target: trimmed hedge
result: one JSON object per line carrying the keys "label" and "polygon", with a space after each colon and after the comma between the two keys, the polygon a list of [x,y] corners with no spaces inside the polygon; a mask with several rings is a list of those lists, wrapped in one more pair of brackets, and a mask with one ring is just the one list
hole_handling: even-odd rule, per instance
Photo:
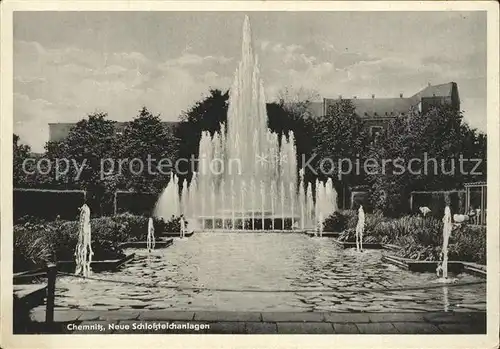
{"label": "trimmed hedge", "polygon": [[152,215],[156,203],[158,199],[158,195],[153,193],[145,193],[131,192],[117,191],[115,194],[116,214],[124,213],[128,213],[136,215],[143,215],[148,216]]}
{"label": "trimmed hedge", "polygon": [[340,232],[344,231],[347,227],[347,216],[338,211],[336,211],[325,219],[323,223],[323,231],[328,232]]}
{"label": "trimmed hedge", "polygon": [[49,190],[27,189],[14,188],[13,193],[13,206],[14,222],[17,223],[22,217],[29,216],[45,220],[54,220],[58,216],[62,219],[73,220],[78,218],[79,214],[79,209],[85,201],[85,191]]}
{"label": "trimmed hedge", "polygon": [[[109,217],[114,221],[120,225],[121,229],[127,237],[128,241],[145,241],[147,238],[147,231],[150,217],[133,215],[128,213],[125,213]],[[153,218],[153,222],[156,236],[160,235],[165,232],[180,232],[180,217],[177,217],[167,222],[160,218]]]}

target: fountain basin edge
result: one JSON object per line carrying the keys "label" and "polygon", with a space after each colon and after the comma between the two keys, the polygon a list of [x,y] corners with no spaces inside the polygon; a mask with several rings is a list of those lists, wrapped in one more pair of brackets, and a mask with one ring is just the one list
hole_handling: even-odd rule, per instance
{"label": "fountain basin edge", "polygon": [[[340,232],[327,232],[323,231],[321,237],[337,238],[340,234]],[[304,233],[310,237],[314,237],[319,233],[312,231],[305,231]]]}
{"label": "fountain basin edge", "polygon": [[233,230],[229,229],[205,229],[203,230],[197,230],[196,233],[212,233],[216,232],[233,233],[254,233],[258,234],[267,233],[277,233],[298,234],[302,234],[307,233],[306,231],[302,230],[281,230],[277,229],[273,230],[269,229],[254,229],[256,230],[248,229],[237,229]]}
{"label": "fountain basin edge", "polygon": [[[119,259],[109,260],[91,261],[91,267],[92,271],[96,272],[109,271],[114,271],[126,263],[130,261],[135,257],[135,253],[130,253]],[[57,261],[57,270],[65,272],[74,272],[76,266],[75,261]]]}
{"label": "fountain basin edge", "polygon": [[[343,248],[356,248],[356,243],[354,242],[348,242],[340,241],[337,239],[331,239],[335,242],[334,243]],[[379,243],[363,243],[363,249],[384,249],[383,244]]]}
{"label": "fountain basin edge", "polygon": [[[119,246],[122,248],[145,248],[149,247],[147,241],[130,241],[122,243]],[[155,245],[154,249],[162,248],[166,248],[172,245],[173,243],[173,238],[169,238],[164,240],[155,241]]]}
{"label": "fountain basin edge", "polygon": [[[158,237],[163,238],[167,238],[180,237],[180,232],[161,232],[163,233],[158,233]],[[189,237],[193,235],[194,233],[194,231],[189,231],[191,232],[186,232],[184,235],[184,237]]]}
{"label": "fountain basin edge", "polygon": [[[382,261],[413,272],[431,272],[435,274],[439,261],[423,261],[404,258],[391,255],[382,255]],[[459,261],[448,261],[448,270],[453,273],[459,273],[466,272],[481,277],[486,278],[486,266],[474,263]]]}

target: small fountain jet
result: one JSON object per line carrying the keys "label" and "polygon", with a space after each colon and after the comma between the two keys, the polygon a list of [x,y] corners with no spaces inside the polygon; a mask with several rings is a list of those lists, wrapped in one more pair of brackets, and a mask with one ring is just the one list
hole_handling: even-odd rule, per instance
{"label": "small fountain jet", "polygon": [[90,209],[85,203],[80,209],[79,229],[78,236],[78,240],[77,245],[75,251],[75,265],[76,263],[75,275],[81,275],[85,277],[90,276],[91,272],[91,267],[92,257],[94,253],[91,247],[91,236],[90,213]]}
{"label": "small fountain jet", "polygon": [[358,222],[356,228],[356,245],[357,251],[363,252],[363,234],[365,226],[365,216],[362,205],[360,205],[360,207],[358,211]]}
{"label": "small fountain jet", "polygon": [[448,283],[448,244],[451,234],[453,227],[451,212],[450,207],[446,205],[443,220],[443,242],[441,256],[441,264],[439,264],[436,270],[437,276],[443,278],[439,280],[441,280]]}
{"label": "small fountain jet", "polygon": [[183,215],[181,215],[180,220],[180,238],[184,238],[185,237],[186,223]]}
{"label": "small fountain jet", "polygon": [[150,217],[148,223],[147,243],[147,246],[148,252],[152,252],[150,251],[155,248],[155,240],[154,229],[153,218]]}
{"label": "small fountain jet", "polygon": [[317,235],[318,233],[319,237],[322,237],[323,231],[323,222],[324,224],[323,215],[321,211],[318,216],[317,229]]}

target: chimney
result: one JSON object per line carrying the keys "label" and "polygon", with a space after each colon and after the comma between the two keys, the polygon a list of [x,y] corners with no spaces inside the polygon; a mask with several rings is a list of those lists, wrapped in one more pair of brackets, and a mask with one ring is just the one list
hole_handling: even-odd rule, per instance
{"label": "chimney", "polygon": [[399,97],[400,95],[400,98],[403,98],[403,93],[400,93]]}
{"label": "chimney", "polygon": [[376,98],[375,97],[375,94],[372,94],[372,99]]}
{"label": "chimney", "polygon": [[432,86],[431,85],[430,81],[429,83],[428,81],[428,87]]}
{"label": "chimney", "polygon": [[353,96],[354,99],[357,99],[357,96]]}
{"label": "chimney", "polygon": [[339,95],[339,99],[341,100],[342,99],[342,95]]}

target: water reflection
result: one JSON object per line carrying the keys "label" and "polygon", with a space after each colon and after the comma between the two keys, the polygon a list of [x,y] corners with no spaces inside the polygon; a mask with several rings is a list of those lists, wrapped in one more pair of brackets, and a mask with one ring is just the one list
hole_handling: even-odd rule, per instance
{"label": "water reflection", "polygon": [[[153,250],[150,255],[144,250],[136,250],[137,257],[120,271],[113,273],[101,273],[94,275],[109,280],[117,280],[142,284],[135,286],[63,277],[59,280],[56,300],[58,306],[88,309],[121,309],[125,308],[150,309],[264,311],[343,311],[350,312],[373,311],[451,311],[486,310],[486,292],[484,284],[461,287],[442,287],[422,290],[402,291],[383,291],[383,289],[410,286],[435,285],[436,276],[432,273],[412,273],[381,262],[381,251],[369,250],[359,253],[353,249],[341,250],[328,238],[314,239],[300,234],[250,233],[199,233],[188,239],[178,240],[169,248]],[[183,290],[171,287],[197,287],[252,290],[259,289],[292,290],[297,289],[318,290],[311,292],[284,292],[266,293],[244,292],[222,292],[207,290]],[[480,280],[472,275],[461,274],[456,276],[460,283]]]}

